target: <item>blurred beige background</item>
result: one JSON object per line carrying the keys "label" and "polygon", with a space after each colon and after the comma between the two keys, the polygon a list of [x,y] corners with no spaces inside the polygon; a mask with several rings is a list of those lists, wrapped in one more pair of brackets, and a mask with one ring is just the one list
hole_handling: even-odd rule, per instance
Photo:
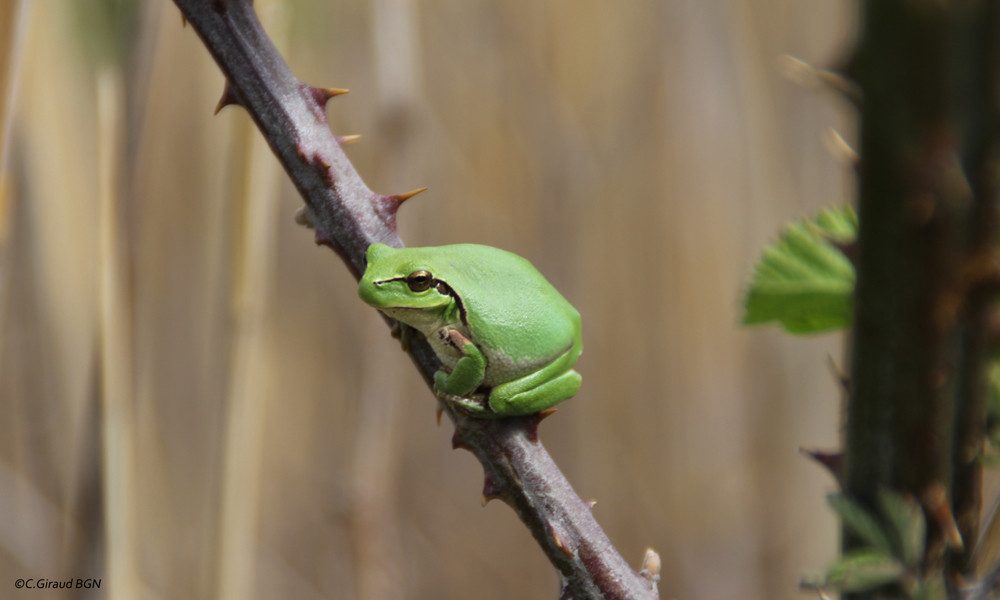
{"label": "blurred beige background", "polygon": [[[354,281],[336,257],[291,220],[301,201],[242,110],[231,107],[212,117],[224,80],[193,31],[166,1],[3,0],[0,195],[0,598],[553,599],[559,589],[556,574],[508,506],[480,503],[481,469],[471,454],[450,449],[450,424],[435,425],[434,400],[377,315],[356,298]],[[827,363],[842,354],[839,336],[795,340],[771,328],[740,329],[740,295],[757,251],[788,221],[851,198],[852,174],[822,143],[830,127],[851,134],[853,116],[834,95],[792,83],[780,73],[785,53],[825,67],[849,49],[853,6],[847,2],[690,0],[354,0],[259,2],[257,8],[293,70],[308,84],[351,88],[328,109],[334,132],[365,136],[347,152],[371,188],[385,194],[430,187],[400,211],[400,234],[410,246],[478,241],[528,256],[584,315],[583,391],[542,426],[542,440],[582,497],[597,500],[596,516],[620,551],[637,567],[647,545],[663,557],[661,597],[687,600],[798,598],[798,577],[822,570],[834,556],[837,535],[823,496],[835,487],[829,475],[797,453],[800,446],[835,449],[840,427],[839,395]],[[100,591],[15,591],[15,578],[103,578]]]}

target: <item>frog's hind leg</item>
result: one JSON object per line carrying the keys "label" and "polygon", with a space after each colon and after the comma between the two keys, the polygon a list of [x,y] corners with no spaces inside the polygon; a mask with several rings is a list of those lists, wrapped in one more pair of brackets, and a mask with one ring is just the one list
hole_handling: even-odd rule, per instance
{"label": "frog's hind leg", "polygon": [[582,378],[580,374],[570,368],[575,362],[580,352],[579,346],[575,345],[543,368],[522,378],[497,386],[490,392],[489,405],[495,415],[500,417],[532,414],[551,407],[575,395],[581,384]]}

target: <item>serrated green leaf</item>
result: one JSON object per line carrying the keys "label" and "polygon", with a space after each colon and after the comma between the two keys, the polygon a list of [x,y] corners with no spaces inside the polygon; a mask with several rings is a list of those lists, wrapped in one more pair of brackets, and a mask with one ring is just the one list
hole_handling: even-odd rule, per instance
{"label": "serrated green leaf", "polygon": [[1000,446],[1000,360],[994,359],[990,361],[988,368],[988,380],[989,384],[987,414],[987,433],[989,441],[995,448]]}
{"label": "serrated green leaf", "polygon": [[853,207],[849,206],[839,207],[829,207],[822,209],[813,222],[825,236],[840,242],[852,242],[857,238],[858,226],[858,219]]}
{"label": "serrated green leaf", "polygon": [[829,504],[839,516],[847,528],[874,549],[890,555],[893,549],[888,537],[877,518],[859,504],[840,494],[831,494],[827,498]]}
{"label": "serrated green leaf", "polygon": [[893,544],[894,553],[902,560],[905,565],[910,567],[918,565],[923,556],[926,537],[926,521],[919,503],[911,497],[888,490],[882,490],[878,495],[879,506],[889,525],[889,536]]}
{"label": "serrated green leaf", "polygon": [[865,548],[847,554],[840,558],[827,572],[826,581],[827,586],[837,588],[844,592],[861,592],[898,581],[905,572],[905,568],[901,562],[886,552],[870,548]]}
{"label": "serrated green leaf", "polygon": [[855,282],[855,272],[853,264],[830,240],[847,243],[853,241],[857,234],[857,219],[851,207],[824,210],[813,220],[804,220],[788,225],[778,240],[764,249],[756,266],[745,298],[743,324],[750,325],[777,322],[791,333],[804,334],[850,327],[853,316],[853,294]]}

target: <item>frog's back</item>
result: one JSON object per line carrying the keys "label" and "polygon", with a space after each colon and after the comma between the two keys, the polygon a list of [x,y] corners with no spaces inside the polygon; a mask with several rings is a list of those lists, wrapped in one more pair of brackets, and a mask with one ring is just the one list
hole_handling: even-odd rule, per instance
{"label": "frog's back", "polygon": [[455,271],[442,277],[462,282],[466,286],[466,290],[456,290],[462,299],[471,330],[486,347],[499,348],[511,346],[522,348],[533,347],[535,356],[555,355],[572,345],[580,322],[579,313],[537,270],[528,260],[510,252],[493,247],[471,244],[459,244],[438,247],[447,269]]}

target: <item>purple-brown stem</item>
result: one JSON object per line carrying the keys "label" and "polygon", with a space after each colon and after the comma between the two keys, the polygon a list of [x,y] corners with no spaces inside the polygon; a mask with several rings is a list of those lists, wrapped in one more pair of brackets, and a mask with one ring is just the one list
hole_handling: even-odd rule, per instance
{"label": "purple-brown stem", "polygon": [[[363,274],[365,250],[375,241],[396,247],[402,246],[394,225],[399,205],[417,192],[388,196],[376,194],[367,187],[340,147],[355,138],[333,136],[326,121],[325,103],[345,90],[308,87],[293,75],[262,28],[248,0],[175,0],[183,15],[199,35],[225,75],[227,84],[218,108],[235,104],[246,108],[308,205],[317,242],[336,250],[356,278]],[[537,438],[539,416],[510,419],[484,420],[466,418],[445,408],[455,425],[453,444],[471,451],[481,462],[485,471],[484,499],[500,498],[511,506],[528,527],[562,577],[562,598],[658,599],[655,583],[659,569],[647,567],[641,576],[618,553],[594,519],[590,507],[580,499]],[[428,384],[440,363],[423,339],[409,344],[408,352]],[[659,565],[654,555],[646,557],[648,565]]]}

